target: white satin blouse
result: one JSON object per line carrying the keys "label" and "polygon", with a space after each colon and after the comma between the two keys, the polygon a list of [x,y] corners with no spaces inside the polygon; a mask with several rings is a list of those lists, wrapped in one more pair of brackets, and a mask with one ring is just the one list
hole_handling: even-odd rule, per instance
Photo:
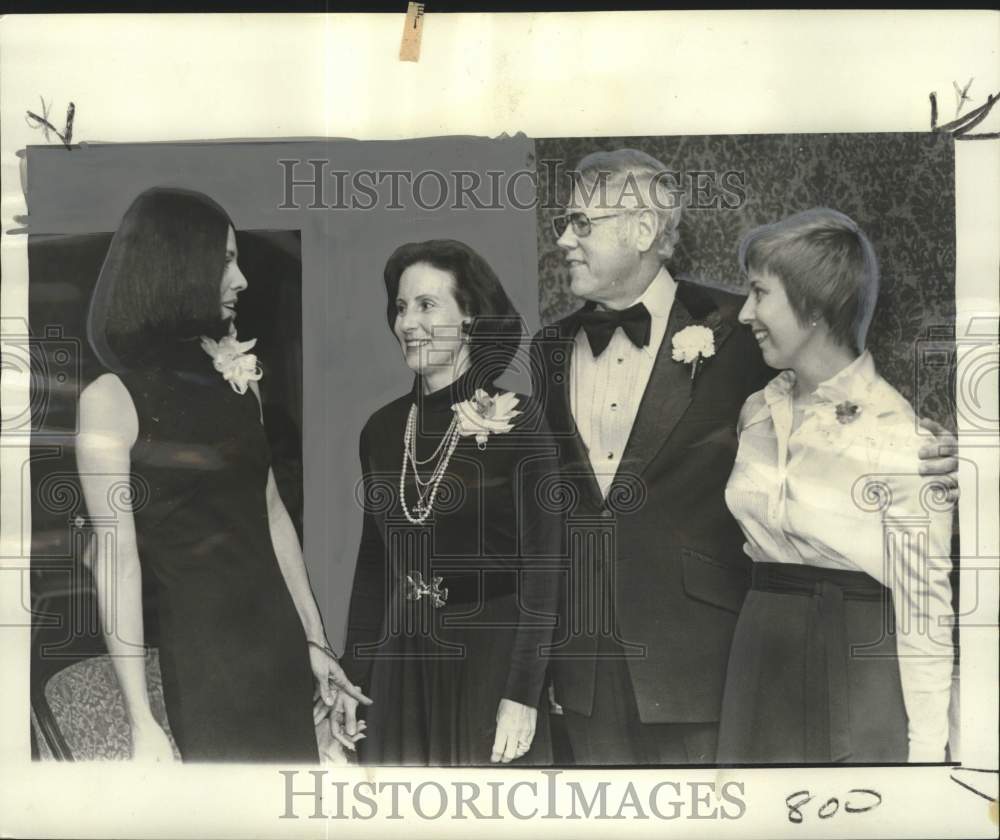
{"label": "white satin blouse", "polygon": [[746,536],[745,551],[756,562],[792,563],[864,572],[892,590],[900,673],[908,721],[910,761],[942,761],[948,737],[948,709],[953,661],[951,591],[949,582],[952,511],[939,484],[919,473],[919,449],[928,439],[919,435],[912,406],[876,372],[871,355],[867,352],[818,388],[805,408],[801,424],[792,432],[794,372],[785,371],[745,402],[739,421],[739,450],[726,490],[727,504]]}

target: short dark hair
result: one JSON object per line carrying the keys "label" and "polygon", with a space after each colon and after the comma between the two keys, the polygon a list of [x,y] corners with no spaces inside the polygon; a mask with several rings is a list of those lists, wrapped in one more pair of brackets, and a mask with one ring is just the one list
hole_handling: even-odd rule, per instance
{"label": "short dark hair", "polygon": [[204,335],[218,339],[228,327],[220,312],[220,286],[225,267],[227,233],[232,221],[224,209],[209,197],[193,191],[158,187],[143,192],[130,204],[112,240],[91,299],[87,323],[88,339],[100,361],[111,370],[126,370],[146,355],[151,355],[172,342]]}
{"label": "short dark hair", "polygon": [[879,271],[877,259],[870,241],[853,220],[838,211],[826,208],[814,208],[796,214],[776,223],[759,227],[746,234],[739,245],[739,262],[743,271],[768,271],[780,278],[791,306],[801,324],[805,325],[819,315],[825,320],[835,341],[860,352],[864,350],[867,332],[872,318],[879,291]]}
{"label": "short dark hair", "polygon": [[470,346],[470,364],[476,378],[484,382],[498,377],[507,369],[516,353],[524,334],[523,321],[509,298],[496,274],[486,260],[468,245],[456,240],[439,239],[404,244],[398,247],[389,258],[384,270],[384,278],[387,294],[387,321],[392,331],[397,317],[396,301],[401,276],[406,269],[415,264],[424,263],[447,273],[453,278],[452,291],[461,312],[473,320],[467,333]]}

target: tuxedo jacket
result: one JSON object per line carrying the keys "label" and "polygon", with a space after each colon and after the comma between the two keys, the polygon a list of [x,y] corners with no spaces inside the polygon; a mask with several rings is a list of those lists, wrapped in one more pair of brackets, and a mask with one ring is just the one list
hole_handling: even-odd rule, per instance
{"label": "tuxedo jacket", "polygon": [[[570,367],[579,321],[575,313],[541,330],[532,339],[531,355],[534,386],[558,446],[566,519],[564,552],[569,564],[561,587],[558,623],[549,659],[558,702],[569,710],[589,716],[593,703],[597,656],[608,654],[600,639],[613,637],[625,655],[640,718],[645,723],[690,723],[718,721],[730,645],[737,616],[750,582],[750,560],[742,551],[743,535],[726,507],[723,493],[737,454],[736,422],[745,399],[764,385],[771,375],[749,330],[736,321],[742,298],[681,280],[660,347],[614,482],[603,498],[570,409]],[[713,330],[715,354],[701,362],[692,381],[691,365],[672,359],[672,336],[691,325],[707,325]]]}

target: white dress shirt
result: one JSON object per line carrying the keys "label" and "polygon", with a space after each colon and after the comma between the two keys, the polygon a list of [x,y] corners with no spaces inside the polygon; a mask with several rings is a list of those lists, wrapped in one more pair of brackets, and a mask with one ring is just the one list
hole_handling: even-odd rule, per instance
{"label": "white dress shirt", "polygon": [[[893,594],[899,667],[907,716],[911,761],[942,761],[948,737],[948,710],[952,670],[950,560],[952,508],[931,493],[932,477],[919,476],[919,450],[922,444],[911,405],[876,372],[871,355],[867,352],[819,387],[804,409],[802,423],[792,432],[794,373],[786,370],[747,400],[740,415],[738,456],[726,489],[726,502],[746,536],[745,552],[756,562],[789,563],[864,572],[890,589]],[[855,406],[854,419],[846,417]]]}
{"label": "white dress shirt", "polygon": [[637,348],[620,328],[616,329],[605,351],[595,360],[585,331],[581,329],[576,335],[570,368],[570,407],[581,438],[588,451],[590,462],[602,492],[606,496],[619,466],[658,352],[663,340],[677,285],[664,266],[642,294],[634,303],[644,303],[651,316],[650,343],[644,348]]}

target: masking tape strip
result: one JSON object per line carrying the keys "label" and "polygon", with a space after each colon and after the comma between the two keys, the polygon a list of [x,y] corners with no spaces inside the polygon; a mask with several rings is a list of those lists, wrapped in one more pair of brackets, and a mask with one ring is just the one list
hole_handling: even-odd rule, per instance
{"label": "masking tape strip", "polygon": [[424,3],[409,2],[404,27],[399,54],[399,61],[419,62],[421,41],[423,27]]}

